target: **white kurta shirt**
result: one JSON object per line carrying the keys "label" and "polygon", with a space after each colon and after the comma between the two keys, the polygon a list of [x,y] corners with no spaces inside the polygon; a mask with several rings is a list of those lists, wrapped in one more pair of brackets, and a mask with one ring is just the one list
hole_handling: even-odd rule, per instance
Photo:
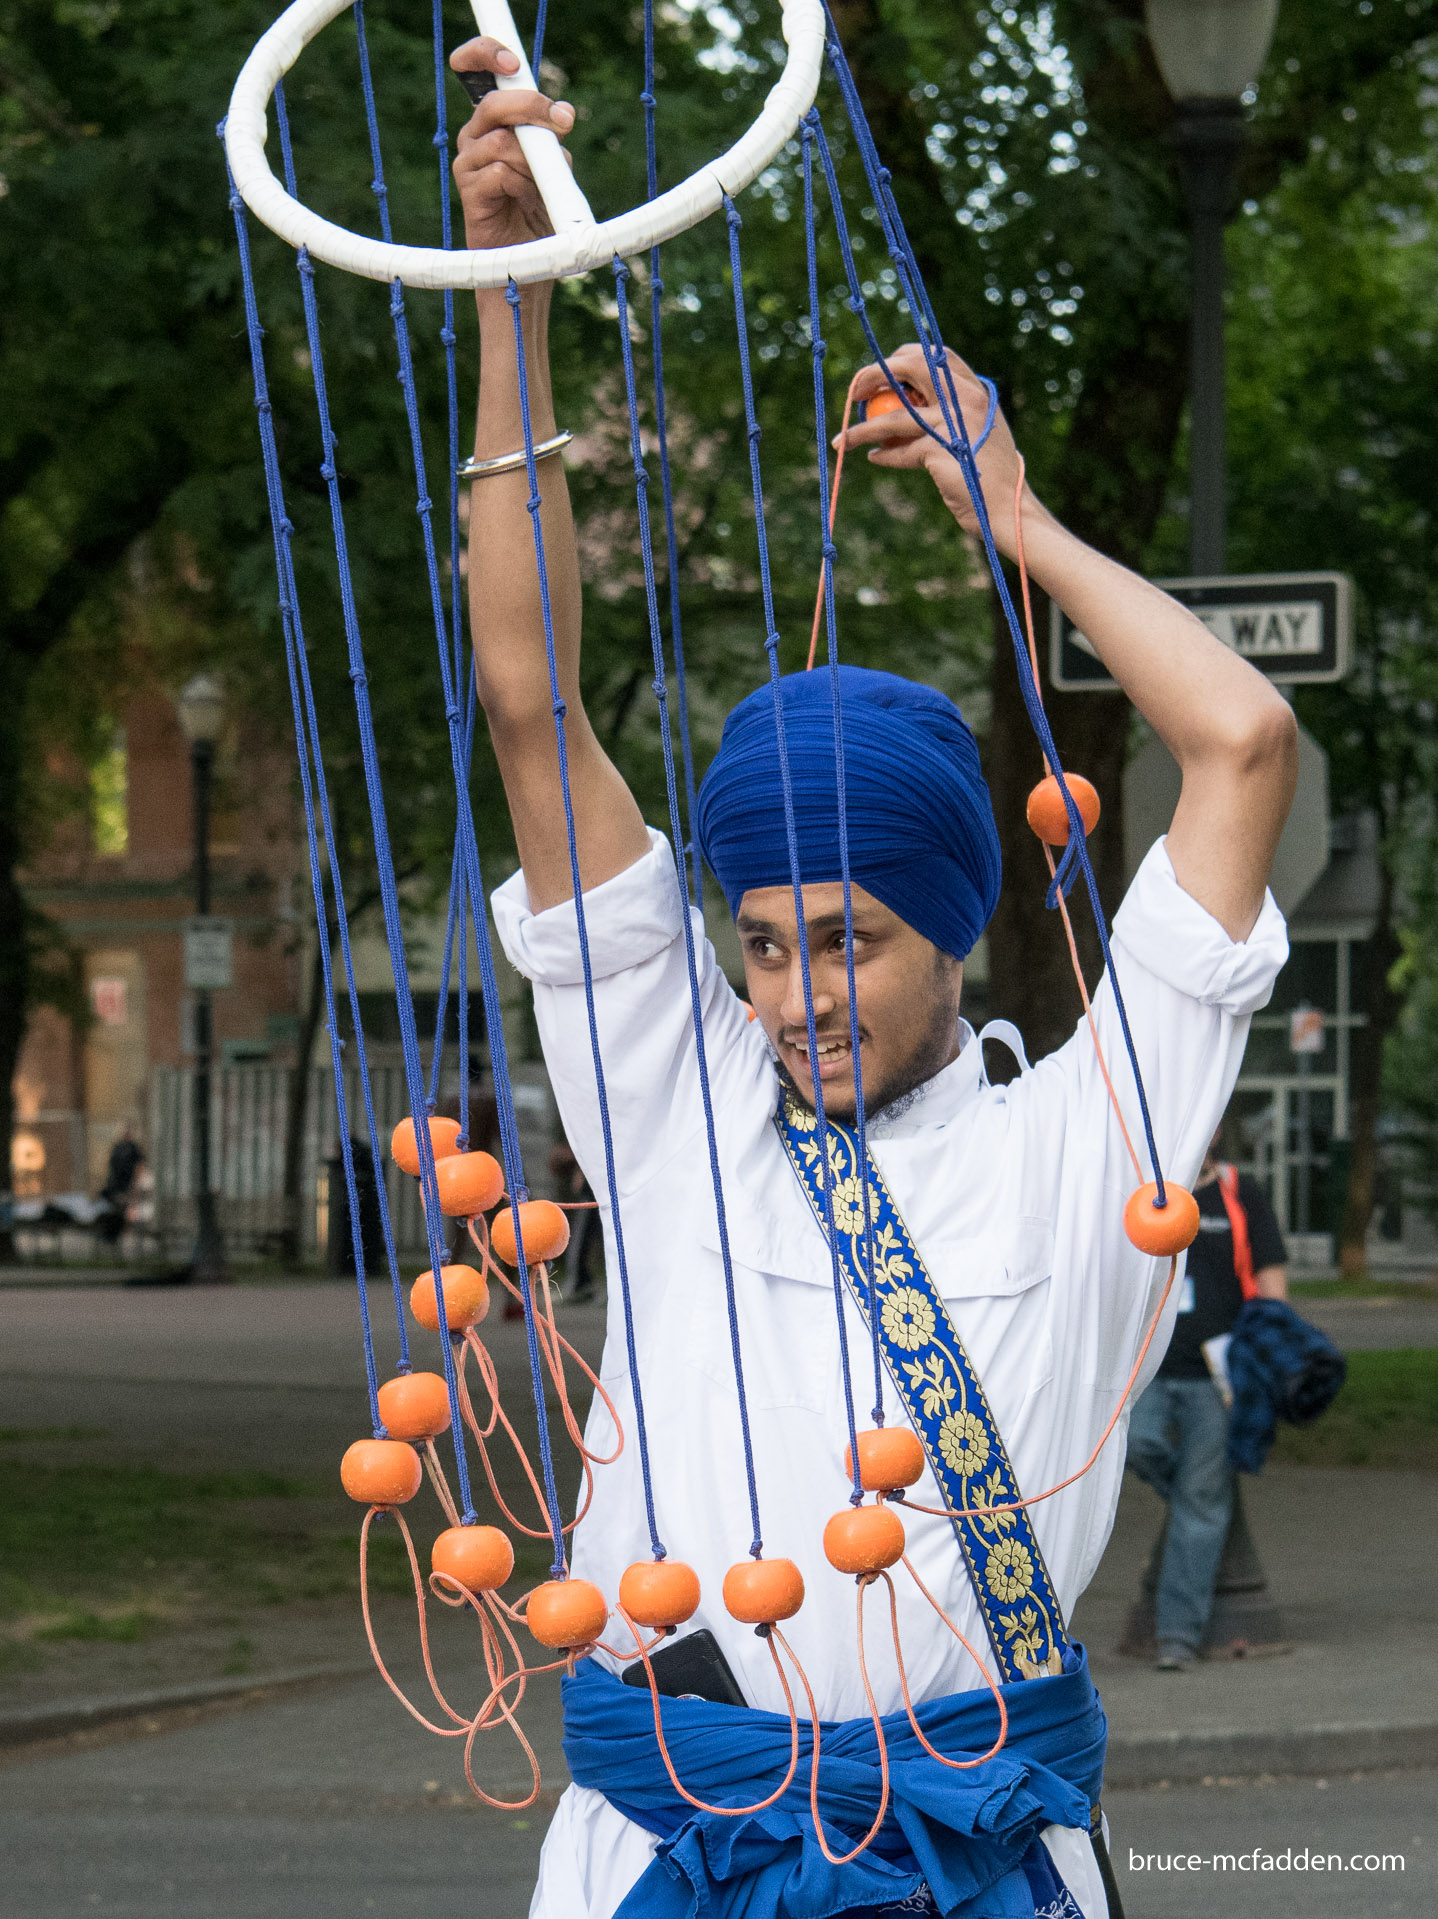
{"label": "white kurta shirt", "polygon": [[[532,915],[521,873],[494,893],[495,922],[509,960],[533,982],[537,1024],[565,1132],[604,1214],[610,1321],[601,1372],[627,1437],[620,1461],[597,1471],[592,1509],[574,1536],[573,1569],[614,1600],[625,1567],[650,1557],[634,1393],[627,1362],[617,1237],[623,1236],[658,1533],[670,1555],[695,1567],[703,1595],[691,1627],[712,1630],[751,1704],[786,1710],[764,1642],[725,1613],[720,1592],[727,1568],[748,1555],[752,1535],[715,1195],[701,1099],[678,879],[667,840],[652,830],[649,855],[584,897],[597,1020],[609,1109],[620,1214],[612,1218],[573,902]],[[1168,1269],[1136,1252],[1123,1233],[1122,1210],[1137,1181],[1108,1101],[1085,1022],[1066,1044],[1006,1087],[987,1084],[981,1046],[966,1027],[961,1053],[892,1116],[870,1123],[871,1151],[982,1382],[1021,1492],[1039,1492],[1081,1467],[1115,1410]],[[780,1084],[764,1035],[727,982],[691,910],[764,1550],[800,1565],[807,1599],[786,1630],[828,1720],[867,1714],[856,1654],[855,1582],[829,1567],[820,1545],[825,1521],[848,1502],[844,1392],[831,1264],[826,1243],[773,1124]],[[1247,942],[1238,944],[1177,884],[1162,841],[1147,856],[1113,925],[1112,944],[1165,1174],[1190,1187],[1239,1071],[1250,1015],[1265,1004],[1288,951],[1283,921],[1270,895]],[[605,1919],[651,1856],[653,1841],[592,1793],[570,1788],[547,1840],[536,1913]],[[1125,1414],[1093,1469],[1073,1487],[1030,1510],[1032,1523],[1065,1617],[1092,1576],[1112,1528],[1124,1460]],[[916,1701],[982,1685],[980,1673],[899,1568],[896,1580],[904,1661]],[[985,1648],[985,1629],[952,1528],[942,1517],[907,1516],[908,1551],[925,1582],[974,1645]],[[1143,1154],[1139,1111],[1108,978],[1094,994],[1094,1015],[1130,1133]],[[864,1644],[880,1710],[903,1709],[886,1604],[869,1605]],[[857,1424],[873,1424],[874,1374],[867,1326],[844,1301]],[[1134,1395],[1157,1367],[1172,1327],[1172,1296]],[[1060,1867],[1082,1906],[1084,1862],[1064,1851]],[[611,1451],[610,1420],[596,1403],[588,1443]],[[911,1497],[942,1503],[927,1472]],[[886,1422],[905,1417],[886,1377]]]}

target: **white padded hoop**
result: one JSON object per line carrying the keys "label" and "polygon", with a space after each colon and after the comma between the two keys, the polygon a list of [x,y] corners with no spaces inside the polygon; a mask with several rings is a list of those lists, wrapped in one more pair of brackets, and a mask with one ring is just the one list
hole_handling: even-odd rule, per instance
{"label": "white padded hoop", "polygon": [[423,288],[489,288],[575,276],[674,237],[718,209],[726,192],[732,197],[753,182],[792,137],[815,98],[823,60],[825,21],[823,0],[779,0],[789,56],[756,121],[729,150],[659,197],[606,222],[565,226],[553,236],[508,248],[478,251],[425,248],[386,243],[356,235],[314,214],[285,192],[266,161],[267,106],[277,83],[287,74],[308,42],[352,4],[352,0],[295,0],[254,46],[234,86],[226,124],[225,145],[234,182],[255,217],[294,246],[305,246],[313,257],[362,277]]}

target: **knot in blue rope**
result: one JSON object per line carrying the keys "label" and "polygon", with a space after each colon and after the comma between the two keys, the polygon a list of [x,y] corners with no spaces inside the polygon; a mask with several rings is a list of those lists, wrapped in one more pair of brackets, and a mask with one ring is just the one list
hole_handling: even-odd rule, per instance
{"label": "knot in blue rope", "polygon": [[336,477],[336,469],[333,463],[327,461],[321,466],[320,471],[321,477],[328,482],[333,481]]}
{"label": "knot in blue rope", "polygon": [[298,267],[301,274],[311,280],[315,277],[314,265],[307,249],[301,247],[298,257]]}
{"label": "knot in blue rope", "polygon": [[657,276],[651,276],[651,288],[652,292],[656,297],[661,296],[665,290],[665,284],[662,279]]}
{"label": "knot in blue rope", "polygon": [[387,186],[381,179],[375,178],[370,182],[370,186],[377,199],[387,199]]}
{"label": "knot in blue rope", "polygon": [[284,516],[279,522],[279,527],[282,537],[287,539],[293,533],[294,529],[293,522]]}
{"label": "knot in blue rope", "polygon": [[651,93],[647,91],[639,95],[640,103],[647,108],[652,108],[657,106],[657,101],[655,96]]}
{"label": "knot in blue rope", "polygon": [[447,347],[455,345],[457,340],[457,334],[453,328],[447,326],[441,329],[440,336],[441,343]]}
{"label": "knot in blue rope", "polygon": [[420,517],[424,517],[432,511],[432,502],[429,497],[423,496],[417,501],[416,512]]}
{"label": "knot in blue rope", "polygon": [[832,541],[825,541],[822,547],[822,558],[831,565],[837,561],[839,551]]}
{"label": "knot in blue rope", "polygon": [[237,214],[240,212],[243,205],[242,198],[237,190],[231,192],[228,204],[231,211]]}
{"label": "knot in blue rope", "polygon": [[533,492],[526,503],[526,508],[532,516],[541,509],[542,501],[539,492]]}
{"label": "knot in blue rope", "polygon": [[563,720],[567,714],[567,702],[561,697],[553,702],[552,711],[557,719]]}
{"label": "knot in blue rope", "polygon": [[630,271],[625,263],[618,255],[614,255],[612,261],[612,268],[617,283],[627,284],[631,276]]}
{"label": "knot in blue rope", "polygon": [[725,201],[727,209],[727,223],[730,229],[736,231],[742,227],[742,219],[733,203],[726,194]]}
{"label": "knot in blue rope", "polygon": [[767,635],[765,641],[766,650],[772,654],[776,652],[780,642],[779,634],[775,631],[770,631]]}
{"label": "knot in blue rope", "polygon": [[657,677],[651,683],[654,694],[661,703],[667,701],[667,688],[666,683],[662,677]]}
{"label": "knot in blue rope", "polygon": [[890,184],[892,176],[890,172],[887,168],[880,166],[877,170],[876,177],[881,185],[886,186]]}
{"label": "knot in blue rope", "polygon": [[751,445],[757,445],[762,437],[762,428],[757,422],[749,428],[748,437]]}
{"label": "knot in blue rope", "polygon": [[272,402],[266,397],[262,397],[256,401],[256,411],[262,415],[269,415],[272,411]]}
{"label": "knot in blue rope", "polygon": [[368,675],[362,668],[352,668],[349,675],[353,685],[358,689],[365,689],[368,685]]}
{"label": "knot in blue rope", "polygon": [[636,461],[635,466],[636,485],[641,488],[647,489],[650,476],[641,459]]}
{"label": "knot in blue rope", "polygon": [[812,348],[813,357],[820,362],[826,361],[828,348],[826,340],[820,337],[814,340]]}
{"label": "knot in blue rope", "polygon": [[461,710],[457,703],[451,703],[445,707],[445,715],[447,722],[452,722],[456,720],[460,717]]}
{"label": "knot in blue rope", "polygon": [[437,149],[447,148],[448,141],[447,128],[439,128],[432,138],[431,145]]}
{"label": "knot in blue rope", "polygon": [[506,298],[511,307],[517,307],[520,301],[520,291],[512,277],[508,282],[506,288]]}
{"label": "knot in blue rope", "polygon": [[847,305],[850,311],[857,315],[862,315],[866,310],[864,301],[861,295],[855,294],[848,298]]}

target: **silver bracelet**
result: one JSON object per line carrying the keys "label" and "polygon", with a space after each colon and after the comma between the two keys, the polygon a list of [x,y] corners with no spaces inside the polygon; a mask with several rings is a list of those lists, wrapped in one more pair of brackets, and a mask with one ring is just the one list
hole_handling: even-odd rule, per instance
{"label": "silver bracelet", "polygon": [[[457,468],[457,477],[461,480],[470,480],[525,468],[527,461],[527,451],[522,448],[514,452],[481,460],[470,457]],[[573,433],[565,429],[551,438],[533,445],[533,457],[538,460],[559,452],[573,440]]]}

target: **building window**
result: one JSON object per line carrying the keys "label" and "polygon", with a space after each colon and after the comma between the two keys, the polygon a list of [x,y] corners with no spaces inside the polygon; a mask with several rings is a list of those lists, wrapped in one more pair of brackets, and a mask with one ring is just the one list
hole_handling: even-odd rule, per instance
{"label": "building window", "polygon": [[124,730],[117,727],[110,744],[93,765],[90,773],[92,838],[96,854],[113,857],[124,856],[128,851],[128,761]]}

